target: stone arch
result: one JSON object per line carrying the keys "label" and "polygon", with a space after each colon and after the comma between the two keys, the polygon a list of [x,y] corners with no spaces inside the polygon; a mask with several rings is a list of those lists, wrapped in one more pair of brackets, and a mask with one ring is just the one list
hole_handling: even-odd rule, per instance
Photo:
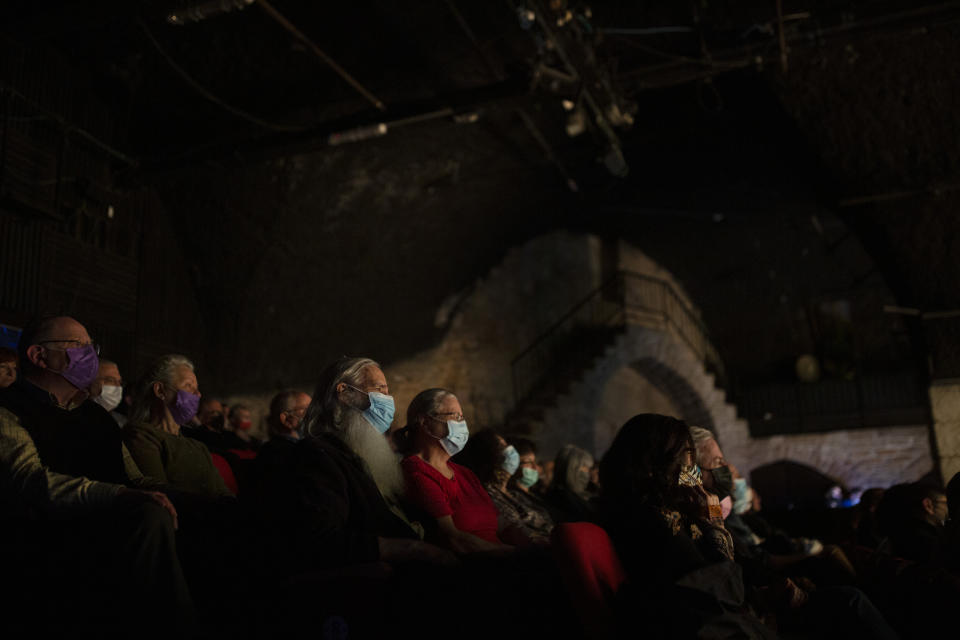
{"label": "stone arch", "polygon": [[702,427],[715,432],[714,420],[703,399],[686,379],[663,362],[647,357],[634,362],[632,366],[672,400],[676,406],[682,418],[690,424]]}
{"label": "stone arch", "polygon": [[687,346],[668,331],[631,325],[605,352],[599,362],[551,409],[546,412],[543,431],[539,436],[543,452],[548,456],[568,441],[602,456],[615,436],[615,430],[600,430],[585,427],[594,425],[604,397],[603,391],[621,368],[630,367],[639,371],[673,400],[680,416],[714,431],[720,441],[734,428],[737,420],[735,409],[726,402],[724,393],[715,387],[713,376],[706,372],[703,364]]}

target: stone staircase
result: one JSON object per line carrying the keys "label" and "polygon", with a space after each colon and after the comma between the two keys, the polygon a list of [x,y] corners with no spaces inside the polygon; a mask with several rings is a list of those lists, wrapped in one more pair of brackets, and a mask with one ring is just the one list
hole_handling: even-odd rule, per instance
{"label": "stone staircase", "polygon": [[[621,274],[620,309],[601,324],[580,326],[556,340],[550,355],[539,357],[545,362],[535,384],[520,385],[528,393],[517,393],[518,401],[505,420],[505,432],[528,436],[539,442],[543,457],[549,457],[563,444],[572,443],[602,455],[614,435],[610,433],[597,433],[594,423],[605,386],[618,370],[627,366],[633,367],[670,399],[687,421],[739,440],[748,436],[747,423],[738,417],[736,407],[727,402],[725,391],[707,365],[716,366],[719,362],[702,326],[689,307],[672,303],[655,307],[649,300],[667,300],[666,295],[648,296],[642,301],[630,292],[630,274]],[[645,277],[645,287],[652,282],[665,289],[670,284]]]}

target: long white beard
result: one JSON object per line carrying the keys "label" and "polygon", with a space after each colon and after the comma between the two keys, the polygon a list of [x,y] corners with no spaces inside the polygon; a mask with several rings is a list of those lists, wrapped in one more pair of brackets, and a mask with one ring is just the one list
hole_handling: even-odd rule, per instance
{"label": "long white beard", "polygon": [[404,479],[398,459],[384,435],[381,434],[363,418],[362,413],[348,409],[342,417],[341,427],[344,441],[351,450],[364,460],[370,473],[383,496],[389,498],[399,498],[404,493]]}

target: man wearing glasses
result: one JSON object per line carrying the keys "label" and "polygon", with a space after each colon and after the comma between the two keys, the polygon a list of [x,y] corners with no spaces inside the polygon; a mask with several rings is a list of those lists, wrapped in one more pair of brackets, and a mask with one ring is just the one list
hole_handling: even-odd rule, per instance
{"label": "man wearing glasses", "polygon": [[[176,511],[164,493],[130,488],[143,478],[122,445],[121,433],[107,411],[88,399],[88,389],[98,375],[100,349],[91,339],[85,327],[71,317],[44,317],[27,325],[18,346],[22,369],[21,379],[0,393],[0,519],[10,519],[22,528],[22,542],[39,548],[25,550],[23,557],[63,556],[64,562],[48,562],[52,577],[22,558],[25,575],[39,574],[33,579],[61,580],[76,584],[83,577],[105,574],[130,588],[125,590],[132,614],[140,597],[169,605],[171,625],[188,625],[193,610],[175,550]],[[57,597],[55,590],[44,597]]]}

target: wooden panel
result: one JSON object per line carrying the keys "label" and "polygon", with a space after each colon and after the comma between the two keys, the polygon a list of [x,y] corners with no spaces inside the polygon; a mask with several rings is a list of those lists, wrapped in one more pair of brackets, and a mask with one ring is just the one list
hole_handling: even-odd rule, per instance
{"label": "wooden panel", "polygon": [[38,307],[39,273],[42,226],[39,222],[10,215],[0,211],[0,309],[10,312],[35,313]]}

